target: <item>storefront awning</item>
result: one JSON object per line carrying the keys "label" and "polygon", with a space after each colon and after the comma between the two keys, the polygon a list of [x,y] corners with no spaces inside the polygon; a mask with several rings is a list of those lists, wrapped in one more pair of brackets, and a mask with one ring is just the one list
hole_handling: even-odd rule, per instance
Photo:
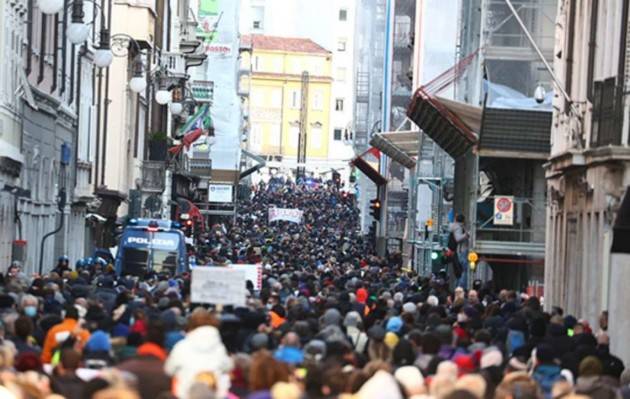
{"label": "storefront awning", "polygon": [[397,132],[386,132],[374,134],[369,144],[379,149],[389,157],[407,168],[414,168],[416,163],[413,157],[417,156],[420,144],[420,131],[399,131]]}
{"label": "storefront awning", "polygon": [[462,103],[433,96],[429,94],[421,87],[416,91],[408,108],[407,115],[426,134],[452,157],[457,158],[465,154],[473,145],[477,144],[481,123],[482,112],[481,108]]}
{"label": "storefront awning", "polygon": [[379,154],[379,150],[374,148],[370,148],[369,150],[362,154],[354,158],[350,163],[351,166],[355,166],[369,178],[374,183],[379,186],[387,184],[387,179],[384,177],[375,169],[363,158],[366,154],[370,153],[374,155]]}

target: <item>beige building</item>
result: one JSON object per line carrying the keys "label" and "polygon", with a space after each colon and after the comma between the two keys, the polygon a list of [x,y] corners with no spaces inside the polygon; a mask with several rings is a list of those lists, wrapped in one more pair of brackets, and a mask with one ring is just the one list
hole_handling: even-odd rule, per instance
{"label": "beige building", "polygon": [[630,278],[630,256],[626,253],[630,244],[627,239],[622,241],[621,215],[624,196],[630,183],[629,110],[630,102],[627,96],[630,73],[628,47],[628,2],[620,0],[601,1],[593,0],[560,0],[557,22],[555,70],[571,101],[558,94],[555,98],[551,156],[546,166],[546,176],[548,181],[545,286],[545,307],[557,305],[565,307],[565,312],[588,320],[597,327],[598,316],[603,309],[610,312],[611,351],[621,357],[627,363],[630,359],[630,341],[626,338],[630,327],[630,308],[627,304],[630,295],[626,285]]}

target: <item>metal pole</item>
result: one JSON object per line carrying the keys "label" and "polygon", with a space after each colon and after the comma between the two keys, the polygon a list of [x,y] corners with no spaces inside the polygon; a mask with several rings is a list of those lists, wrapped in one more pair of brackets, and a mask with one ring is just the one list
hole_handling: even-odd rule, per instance
{"label": "metal pole", "polygon": [[545,66],[545,67],[551,76],[558,89],[560,90],[567,102],[571,103],[571,108],[577,113],[574,107],[573,102],[569,95],[564,88],[559,79],[555,74],[552,68],[545,58],[542,52],[538,46],[535,42],[531,34],[522,20],[517,11],[510,0],[504,0],[523,31],[531,45]]}

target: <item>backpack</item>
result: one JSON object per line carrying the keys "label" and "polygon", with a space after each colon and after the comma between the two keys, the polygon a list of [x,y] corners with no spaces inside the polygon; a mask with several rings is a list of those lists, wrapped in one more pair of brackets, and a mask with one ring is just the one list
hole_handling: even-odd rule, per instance
{"label": "backpack", "polygon": [[463,273],[463,266],[460,264],[459,259],[457,252],[457,247],[458,245],[453,232],[449,232],[447,247],[450,254],[450,262],[453,268],[453,272],[456,278],[459,279]]}
{"label": "backpack", "polygon": [[456,240],[453,232],[450,232],[448,238],[447,248],[452,251],[456,253],[457,249],[458,244]]}

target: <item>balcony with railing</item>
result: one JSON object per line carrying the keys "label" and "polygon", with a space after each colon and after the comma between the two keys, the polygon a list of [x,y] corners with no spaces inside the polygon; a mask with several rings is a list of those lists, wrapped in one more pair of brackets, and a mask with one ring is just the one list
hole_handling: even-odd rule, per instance
{"label": "balcony with railing", "polygon": [[[477,217],[475,229],[475,240],[474,247],[477,252],[485,254],[521,256],[544,257],[545,237],[545,202],[544,198],[507,197],[503,196],[491,196],[477,204]],[[507,219],[503,216],[495,216],[495,199],[511,198],[511,206],[512,220]]]}

